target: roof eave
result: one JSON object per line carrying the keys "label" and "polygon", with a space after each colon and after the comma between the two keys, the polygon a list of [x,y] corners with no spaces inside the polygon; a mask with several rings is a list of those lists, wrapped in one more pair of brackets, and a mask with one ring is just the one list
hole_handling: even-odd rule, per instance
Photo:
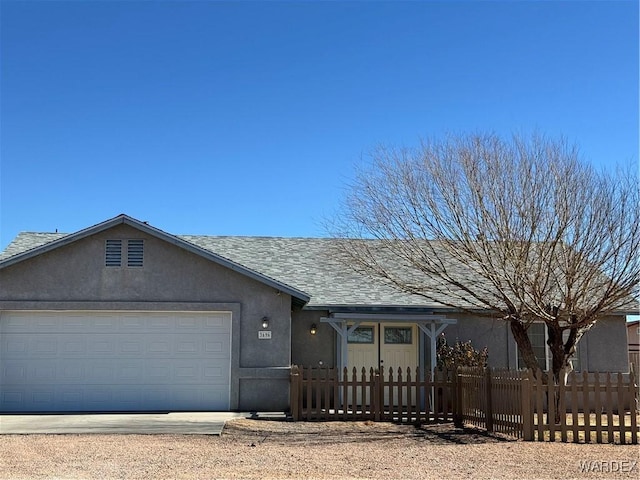
{"label": "roof eave", "polygon": [[385,311],[414,311],[418,313],[431,312],[457,312],[462,310],[445,306],[423,305],[388,304],[351,304],[343,303],[341,304],[317,304],[305,305],[304,310],[327,311],[353,311],[357,310],[361,311],[366,310],[370,311],[374,310]]}

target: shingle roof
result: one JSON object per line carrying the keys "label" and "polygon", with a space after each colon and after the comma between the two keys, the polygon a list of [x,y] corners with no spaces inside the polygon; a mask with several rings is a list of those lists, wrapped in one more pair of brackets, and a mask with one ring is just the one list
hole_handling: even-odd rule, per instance
{"label": "shingle roof", "polygon": [[47,233],[25,232],[20,232],[6,248],[4,251],[0,252],[0,261],[1,261],[19,254],[32,250],[69,235],[65,233]]}
{"label": "shingle roof", "polygon": [[[334,259],[331,250],[334,239],[322,238],[239,237],[194,235],[174,235],[179,239],[207,251],[225,258],[250,270],[306,293],[311,297],[306,307],[311,308],[339,306],[409,307],[432,308],[443,307],[439,304],[430,302],[420,296],[402,292],[384,283],[360,275]],[[69,234],[57,233],[33,233],[25,232],[19,234],[0,255],[0,261],[46,245],[51,242],[62,239]]]}
{"label": "shingle roof", "polygon": [[423,297],[402,292],[384,283],[362,276],[335,259],[333,248],[335,240],[328,238],[231,237],[177,235],[182,239],[223,256],[237,263],[306,292],[312,297],[307,307],[334,306],[373,306],[441,307],[442,305],[429,302]]}

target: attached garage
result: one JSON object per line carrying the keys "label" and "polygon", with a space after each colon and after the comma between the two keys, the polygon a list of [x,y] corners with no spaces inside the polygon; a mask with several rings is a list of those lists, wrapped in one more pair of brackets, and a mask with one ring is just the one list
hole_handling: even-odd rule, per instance
{"label": "attached garage", "polygon": [[1,311],[0,316],[0,412],[161,411],[230,410],[231,373],[231,312],[69,311]]}

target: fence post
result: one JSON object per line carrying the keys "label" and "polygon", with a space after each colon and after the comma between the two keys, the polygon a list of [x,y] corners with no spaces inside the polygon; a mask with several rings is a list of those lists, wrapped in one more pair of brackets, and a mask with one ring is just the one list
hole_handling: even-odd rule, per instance
{"label": "fence post", "polygon": [[485,370],[485,403],[486,401],[485,410],[485,416],[486,430],[489,432],[493,432],[493,423],[492,400],[492,391],[491,370],[489,366]]}
{"label": "fence post", "polygon": [[459,428],[463,428],[462,403],[462,390],[460,376],[460,367],[456,367],[454,371],[452,376],[453,396],[453,406],[454,410],[453,415],[454,425]]}
{"label": "fence post", "polygon": [[290,378],[290,400],[291,416],[294,421],[298,421],[300,413],[299,412],[299,369],[297,365],[293,365],[291,369]]}
{"label": "fence post", "polygon": [[374,413],[374,420],[378,423],[381,419],[381,414],[383,401],[382,394],[382,381],[379,369],[376,369],[373,378],[373,402],[372,409]]}
{"label": "fence post", "polygon": [[531,406],[531,385],[529,377],[529,372],[528,370],[521,380],[521,412],[523,441],[533,441],[534,437],[533,428],[533,418]]}
{"label": "fence post", "polygon": [[628,386],[629,390],[629,400],[630,404],[629,407],[630,411],[631,427],[631,444],[638,444],[638,439],[637,418],[636,418],[638,411],[638,389],[635,380],[634,376],[630,375],[629,378],[629,382]]}

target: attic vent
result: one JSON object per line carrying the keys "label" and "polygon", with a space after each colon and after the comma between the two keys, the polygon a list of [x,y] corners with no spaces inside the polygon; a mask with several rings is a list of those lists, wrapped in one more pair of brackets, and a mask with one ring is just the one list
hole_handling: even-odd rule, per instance
{"label": "attic vent", "polygon": [[128,240],[127,249],[127,267],[143,267],[144,248],[144,244],[142,239],[137,239],[135,240]]}
{"label": "attic vent", "polygon": [[112,240],[106,239],[105,256],[105,266],[110,267],[120,267],[122,259],[122,240]]}

